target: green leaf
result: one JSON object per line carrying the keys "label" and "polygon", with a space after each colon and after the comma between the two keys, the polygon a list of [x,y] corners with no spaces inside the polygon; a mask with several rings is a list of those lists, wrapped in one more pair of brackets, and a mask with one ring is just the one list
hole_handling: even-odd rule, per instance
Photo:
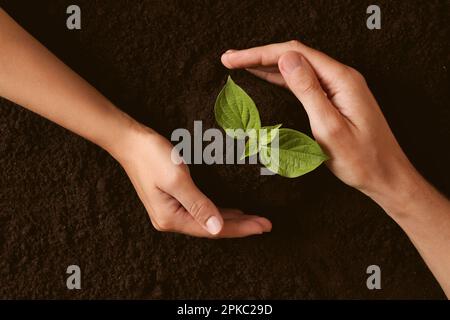
{"label": "green leaf", "polygon": [[275,140],[268,146],[262,146],[260,152],[260,160],[269,170],[282,176],[292,178],[298,177],[311,171],[318,167],[323,162],[329,159],[328,156],[323,153],[318,143],[306,135],[296,130],[283,128],[279,130],[278,139],[278,147],[274,144]]}
{"label": "green leaf", "polygon": [[259,131],[259,144],[262,145],[267,145],[273,141],[275,137],[278,133],[278,129],[283,125],[281,124],[277,124],[279,125],[270,126],[266,126],[262,127]]}
{"label": "green leaf", "polygon": [[[231,77],[228,77],[227,82],[217,97],[214,110],[217,123],[227,132],[227,134],[235,138],[241,139],[245,138],[245,134],[250,129],[259,129],[261,125],[259,113],[253,101],[242,88],[235,84]],[[242,129],[244,133],[233,133],[229,130],[235,130]]]}
{"label": "green leaf", "polygon": [[260,150],[262,146],[267,145],[272,142],[275,137],[278,133],[278,129],[283,125],[278,123],[278,125],[261,127],[256,133],[258,134],[256,136],[253,131],[249,133],[249,138],[246,142],[244,152],[240,158],[241,160],[247,157],[257,154]]}
{"label": "green leaf", "polygon": [[246,141],[245,148],[244,152],[240,158],[240,160],[242,160],[246,158],[254,155],[258,153],[260,149],[259,143],[257,139],[251,139],[251,138]]}

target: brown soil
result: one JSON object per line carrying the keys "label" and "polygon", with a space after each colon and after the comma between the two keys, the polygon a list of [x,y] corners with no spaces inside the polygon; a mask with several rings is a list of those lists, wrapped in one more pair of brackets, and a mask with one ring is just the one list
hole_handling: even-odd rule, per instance
{"label": "brown soil", "polygon": [[[298,179],[259,176],[259,166],[191,166],[197,184],[220,205],[242,208],[271,218],[274,225],[272,234],[244,239],[213,241],[157,232],[152,227],[145,211],[123,170],[106,152],[77,136],[5,100],[0,100],[0,298],[370,298],[444,298],[443,292],[402,230],[371,200],[340,182],[324,167]],[[82,31],[68,31],[65,27],[65,9],[72,1],[39,1],[9,0],[0,2],[9,13],[54,52],[125,111],[169,137],[172,130],[179,127],[192,128],[194,120],[203,120],[205,128],[215,126],[212,110],[215,98],[229,73],[220,64],[219,56],[225,49],[247,47],[297,38],[357,68],[364,73],[399,141],[418,169],[445,194],[450,195],[448,142],[450,138],[449,85],[448,66],[449,12],[448,1],[377,1],[382,10],[382,30],[370,31],[365,27],[366,8],[373,1],[194,1],[76,1],[82,10]],[[306,115],[294,97],[286,91],[261,81],[242,71],[232,71],[231,76],[253,97],[259,108],[264,124],[282,123],[286,126],[309,132]],[[68,291],[65,285],[66,267],[76,263],[82,268],[82,290]],[[369,291],[366,287],[366,267],[373,263],[382,268],[382,290]]]}

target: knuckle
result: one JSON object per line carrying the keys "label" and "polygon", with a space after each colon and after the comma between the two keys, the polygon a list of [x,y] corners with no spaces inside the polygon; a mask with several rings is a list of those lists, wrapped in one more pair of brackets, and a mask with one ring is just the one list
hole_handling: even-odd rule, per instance
{"label": "knuckle", "polygon": [[330,139],[337,136],[342,136],[343,133],[345,128],[344,124],[340,121],[334,120],[336,121],[329,121],[325,127],[324,126],[324,131],[323,133],[325,137],[325,139]]}
{"label": "knuckle", "polygon": [[296,85],[299,90],[304,94],[309,94],[314,92],[318,90],[319,89],[319,85],[317,81],[311,77],[302,77],[298,79]]}
{"label": "knuckle", "polygon": [[154,228],[158,231],[160,232],[164,232],[166,230],[163,230],[160,226],[155,223],[152,223]]}
{"label": "knuckle", "polygon": [[288,46],[293,49],[297,49],[301,46],[301,42],[298,40],[295,39],[288,41]]}
{"label": "knuckle", "polygon": [[335,75],[336,79],[344,79],[349,78],[349,76],[351,72],[349,69],[351,68],[345,65],[341,64],[341,65],[336,66]]}
{"label": "knuckle", "polygon": [[155,221],[152,223],[156,230],[160,231],[161,232],[167,232],[171,230],[172,228],[172,223],[168,219],[162,218],[160,218],[156,221]]}
{"label": "knuckle", "polygon": [[364,77],[359,71],[352,67],[347,67],[347,72],[351,79],[355,81],[364,83],[365,82],[365,78]]}
{"label": "knuckle", "polygon": [[189,211],[194,218],[195,220],[205,222],[206,218],[206,213],[209,206],[210,206],[209,201],[205,200],[198,200],[193,203]]}
{"label": "knuckle", "polygon": [[165,182],[168,188],[171,189],[178,186],[181,183],[187,178],[188,172],[185,170],[181,170],[175,170],[166,176]]}
{"label": "knuckle", "polygon": [[158,231],[163,232],[166,230],[163,230],[163,228],[155,222],[152,222],[153,227]]}

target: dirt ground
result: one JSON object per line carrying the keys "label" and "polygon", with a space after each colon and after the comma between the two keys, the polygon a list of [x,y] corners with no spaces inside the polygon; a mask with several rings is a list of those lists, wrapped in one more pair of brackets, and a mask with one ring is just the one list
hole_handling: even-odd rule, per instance
{"label": "dirt ground", "polygon": [[[378,298],[445,298],[444,294],[403,231],[371,200],[337,180],[325,166],[298,179],[260,176],[258,165],[196,165],[191,167],[192,174],[202,190],[221,206],[237,207],[266,216],[273,221],[273,233],[245,239],[213,241],[157,232],[152,227],[145,211],[123,170],[105,151],[62,128],[5,100],[0,100],[0,298],[125,298],[136,299],[185,298],[283,298],[291,299]],[[0,2],[3,8],[52,51],[129,114],[169,137],[173,129],[181,127],[192,129],[194,120],[202,120],[204,127],[216,127],[213,115],[214,101],[229,72],[220,64],[219,55],[228,48],[241,48],[293,39],[299,39],[360,70],[366,77],[400,143],[419,170],[446,195],[450,195],[450,154],[448,143],[450,138],[448,25],[449,1],[376,1],[382,11],[382,30],[370,31],[366,28],[366,7],[374,1],[249,1],[123,1],[77,0],[82,12],[82,30],[70,31],[65,28],[66,7],[74,1],[37,1],[9,0]],[[305,112],[291,94],[240,71],[232,71],[231,75],[255,100],[265,124],[279,123],[310,133]],[[371,291],[366,288],[366,267],[372,264],[380,265],[382,272],[382,289]],[[66,267],[72,264],[80,265],[82,272],[82,289],[69,291],[66,287]]]}

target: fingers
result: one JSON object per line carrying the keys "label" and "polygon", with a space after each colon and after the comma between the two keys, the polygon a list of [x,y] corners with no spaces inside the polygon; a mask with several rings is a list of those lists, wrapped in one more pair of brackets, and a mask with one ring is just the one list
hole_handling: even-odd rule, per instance
{"label": "fingers", "polygon": [[262,227],[264,233],[265,232],[270,232],[272,229],[272,223],[266,218],[254,215],[245,215],[239,219],[243,220],[252,221],[253,221],[257,223]]}
{"label": "fingers", "polygon": [[233,218],[237,218],[243,216],[243,211],[239,210],[240,209],[226,208],[219,208],[223,218],[226,219]]}
{"label": "fingers", "polygon": [[174,182],[159,187],[149,194],[150,198],[146,206],[151,218],[153,224],[157,230],[162,231],[179,232],[193,236],[214,238],[221,237],[243,237],[270,231],[272,227],[271,222],[265,218],[257,216],[243,214],[242,211],[234,209],[218,209],[196,186],[189,175],[179,175],[177,179],[172,179]]}
{"label": "fingers", "polygon": [[264,80],[273,84],[287,88],[286,82],[280,73],[276,73],[265,71],[260,68],[247,68],[246,70],[252,74]]}
{"label": "fingers", "polygon": [[315,73],[308,61],[300,54],[294,51],[288,51],[280,56],[278,63],[280,71],[289,88],[296,96],[304,106],[310,120],[312,127],[319,127],[332,125],[339,120],[340,114],[332,104],[323,90]]}
{"label": "fingers", "polygon": [[243,214],[242,210],[234,209],[227,209],[221,208],[220,211],[224,219],[234,219],[238,218],[245,219],[251,219],[256,222],[257,222],[262,226],[266,233],[272,229],[272,225],[270,221],[266,218],[255,215]]}
{"label": "fingers", "polygon": [[189,176],[187,176],[178,181],[177,185],[173,186],[169,193],[174,196],[194,219],[197,223],[212,235],[217,235],[222,229],[223,225],[223,221],[222,217],[214,203],[200,191]]}
{"label": "fingers", "polygon": [[230,50],[224,53],[221,58],[222,63],[229,69],[250,68],[260,66],[272,66],[277,64],[278,59],[281,54],[288,50],[292,50],[287,45],[287,43],[277,43],[248,49],[240,50]]}
{"label": "fingers", "polygon": [[226,219],[223,230],[218,235],[218,237],[223,238],[231,238],[244,237],[252,235],[256,235],[261,234],[265,232],[268,232],[272,229],[262,226],[256,219],[244,216],[245,217],[238,218]]}
{"label": "fingers", "polygon": [[269,73],[275,73],[279,74],[279,70],[278,65],[274,65],[272,66],[258,66],[250,68],[248,69],[254,69],[262,71]]}
{"label": "fingers", "polygon": [[223,226],[220,232],[214,235],[209,232],[198,223],[175,198],[162,191],[156,191],[153,195],[151,200],[152,204],[150,217],[153,225],[158,231],[182,233],[190,236],[212,238],[235,238],[261,234],[264,232],[270,232],[272,228],[271,222],[265,218],[253,215],[244,215],[241,210],[231,209],[220,209],[220,213],[223,218]]}
{"label": "fingers", "polygon": [[224,222],[222,230],[217,235],[212,235],[203,228],[186,212],[186,215],[181,219],[177,217],[176,225],[173,231],[197,237],[218,238],[238,238],[261,234],[265,232],[270,232],[272,227],[271,222],[262,217],[245,215],[240,212],[229,212],[221,210]]}
{"label": "fingers", "polygon": [[326,84],[334,82],[338,77],[338,76],[346,67],[346,66],[323,53],[307,46],[298,41],[294,40],[288,42],[272,44],[243,50],[230,50],[222,55],[221,60],[224,66],[230,69],[249,68],[254,68],[260,66],[272,66],[277,64],[280,56],[288,51],[295,51],[301,54],[309,61],[316,72],[320,80],[325,82]]}

